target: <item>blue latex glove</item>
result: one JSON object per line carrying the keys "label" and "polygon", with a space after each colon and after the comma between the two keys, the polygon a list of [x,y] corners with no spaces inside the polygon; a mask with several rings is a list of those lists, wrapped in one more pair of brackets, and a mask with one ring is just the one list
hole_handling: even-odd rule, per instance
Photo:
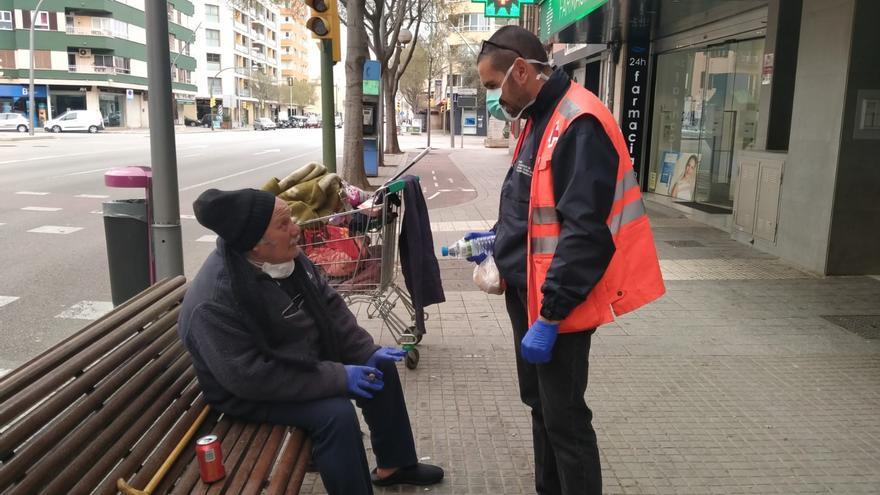
{"label": "blue latex glove", "polygon": [[521,343],[521,354],[524,360],[532,364],[541,364],[549,362],[552,356],[552,350],[556,340],[559,326],[557,323],[552,323],[538,319],[528,330]]}
{"label": "blue latex glove", "polygon": [[[464,240],[467,241],[477,238],[485,237],[489,237],[495,235],[495,232],[491,231],[477,231],[475,232],[470,232],[464,236]],[[478,254],[478,255],[467,257],[467,261],[470,261],[479,264],[483,262],[487,256],[486,254]]]}
{"label": "blue latex glove", "polygon": [[365,365],[366,366],[376,368],[381,364],[387,362],[398,362],[406,356],[406,351],[397,348],[387,347],[381,347],[369,358]]}
{"label": "blue latex glove", "polygon": [[344,366],[347,377],[347,389],[349,393],[358,397],[369,399],[373,398],[372,392],[380,391],[385,386],[382,380],[383,374],[377,369],[372,367],[355,365],[346,365]]}

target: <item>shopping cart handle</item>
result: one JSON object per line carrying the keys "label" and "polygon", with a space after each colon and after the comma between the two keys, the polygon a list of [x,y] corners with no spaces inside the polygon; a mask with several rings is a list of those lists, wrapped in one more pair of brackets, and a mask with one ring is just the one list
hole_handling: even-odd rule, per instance
{"label": "shopping cart handle", "polygon": [[[399,180],[390,183],[386,186],[388,194],[393,194],[398,192],[404,189],[405,185],[405,181]],[[413,176],[417,182],[421,179],[417,176]]]}

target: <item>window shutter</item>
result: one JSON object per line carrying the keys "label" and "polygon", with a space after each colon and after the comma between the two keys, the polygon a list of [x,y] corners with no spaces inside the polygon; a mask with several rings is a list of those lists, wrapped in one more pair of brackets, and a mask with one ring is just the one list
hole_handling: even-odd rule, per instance
{"label": "window shutter", "polygon": [[32,11],[27,10],[23,10],[21,11],[22,15],[22,24],[23,29],[29,29],[31,25],[31,19]]}
{"label": "window shutter", "polygon": [[57,16],[57,12],[48,12],[49,16],[49,26],[50,30],[55,31],[59,30],[58,29]]}

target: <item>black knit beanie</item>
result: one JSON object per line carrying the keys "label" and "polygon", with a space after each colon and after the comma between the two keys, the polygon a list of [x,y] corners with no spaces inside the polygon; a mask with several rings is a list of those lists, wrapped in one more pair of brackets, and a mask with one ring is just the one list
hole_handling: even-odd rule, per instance
{"label": "black knit beanie", "polygon": [[225,240],[232,249],[239,252],[246,252],[253,248],[265,233],[270,223],[274,209],[275,197],[269,192],[253,189],[244,189],[233,191],[223,191],[215,189],[209,189],[201,194],[193,204],[194,214],[200,224],[212,230]]}

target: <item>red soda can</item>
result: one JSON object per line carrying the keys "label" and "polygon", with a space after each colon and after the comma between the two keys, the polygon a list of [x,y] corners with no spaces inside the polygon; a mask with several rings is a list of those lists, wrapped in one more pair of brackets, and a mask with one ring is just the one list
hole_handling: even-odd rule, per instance
{"label": "red soda can", "polygon": [[201,478],[204,483],[211,483],[217,481],[225,477],[225,470],[222,460],[222,454],[220,441],[216,435],[207,435],[197,440],[196,445],[196,453],[199,465]]}

